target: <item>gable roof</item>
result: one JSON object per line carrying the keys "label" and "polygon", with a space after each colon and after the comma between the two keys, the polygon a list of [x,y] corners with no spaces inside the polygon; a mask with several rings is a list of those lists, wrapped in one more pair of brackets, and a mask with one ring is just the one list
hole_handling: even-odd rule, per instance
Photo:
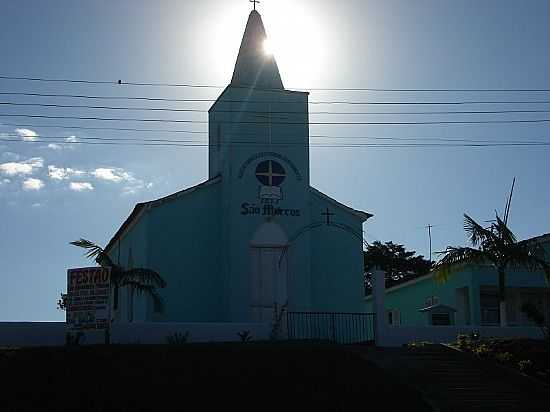
{"label": "gable roof", "polygon": [[327,201],[335,206],[340,208],[354,215],[359,218],[364,222],[370,218],[374,216],[373,214],[358,210],[351,208],[316,189],[311,186],[309,188],[312,193]]}
{"label": "gable roof", "polygon": [[176,199],[182,196],[187,195],[196,191],[217,183],[221,182],[221,176],[217,176],[213,178],[191,187],[152,201],[140,203],[136,204],[133,210],[126,220],[123,223],[111,239],[105,248],[105,252],[108,253],[118,240],[122,238],[140,219],[146,211],[153,207],[155,207]]}

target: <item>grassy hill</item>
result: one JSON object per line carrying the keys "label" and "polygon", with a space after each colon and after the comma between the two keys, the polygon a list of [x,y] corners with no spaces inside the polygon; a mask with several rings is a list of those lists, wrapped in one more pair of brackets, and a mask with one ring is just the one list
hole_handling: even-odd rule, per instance
{"label": "grassy hill", "polygon": [[325,344],[299,343],[234,343],[228,344],[136,345],[88,346],[12,349],[0,349],[0,367],[3,383],[0,389],[0,411],[40,410],[45,411],[75,410],[80,412],[112,410],[129,411],[209,410],[214,408],[222,410],[337,411],[377,409],[381,406],[384,411],[430,411],[417,392],[396,383],[380,369],[340,346]]}

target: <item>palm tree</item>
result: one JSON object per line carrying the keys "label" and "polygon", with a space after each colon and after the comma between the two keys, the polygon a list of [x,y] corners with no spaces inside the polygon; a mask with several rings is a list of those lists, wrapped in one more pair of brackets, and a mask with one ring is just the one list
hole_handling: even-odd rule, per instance
{"label": "palm tree", "polygon": [[82,238],[76,241],[70,242],[71,245],[77,246],[87,250],[85,256],[94,260],[102,267],[106,267],[111,269],[111,279],[116,287],[120,287],[129,286],[139,294],[144,293],[151,296],[156,307],[162,310],[162,297],[157,293],[157,288],[164,288],[166,284],[165,280],[155,271],[151,269],[141,268],[131,268],[125,269],[114,263],[105,251],[98,245],[88,240]]}
{"label": "palm tree", "polygon": [[538,242],[522,241],[518,242],[515,236],[504,221],[496,213],[496,220],[487,228],[483,227],[466,214],[464,214],[464,229],[469,238],[472,247],[447,247],[445,251],[438,253],[442,256],[435,266],[436,280],[445,282],[453,272],[463,265],[472,264],[489,264],[496,269],[498,276],[498,295],[501,326],[506,326],[506,270],[511,269],[526,269],[530,271],[543,270],[546,280],[550,280],[550,264],[546,261],[544,248]]}

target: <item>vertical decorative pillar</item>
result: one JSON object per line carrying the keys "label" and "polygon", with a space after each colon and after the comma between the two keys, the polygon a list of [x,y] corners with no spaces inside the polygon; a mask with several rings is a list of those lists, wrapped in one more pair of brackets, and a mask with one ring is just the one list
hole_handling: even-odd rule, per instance
{"label": "vertical decorative pillar", "polygon": [[474,326],[481,326],[481,312],[480,291],[480,287],[476,280],[472,279],[469,290],[470,295],[469,296],[470,307],[471,325]]}
{"label": "vertical decorative pillar", "polygon": [[373,279],[373,297],[375,317],[375,342],[376,346],[384,346],[387,330],[387,325],[384,300],[385,296],[385,272],[377,268],[376,267],[373,271],[372,281]]}

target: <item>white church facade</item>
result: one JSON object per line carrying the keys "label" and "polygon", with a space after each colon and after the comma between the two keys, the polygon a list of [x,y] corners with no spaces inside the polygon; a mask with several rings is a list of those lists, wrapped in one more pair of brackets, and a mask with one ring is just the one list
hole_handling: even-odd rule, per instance
{"label": "white church facade", "polygon": [[209,110],[209,177],[205,182],[157,200],[138,204],[107,245],[106,250],[114,261],[123,266],[146,267],[158,271],[167,283],[167,287],[158,291],[164,303],[162,312],[144,295],[136,296],[128,290],[117,290],[113,314],[115,322],[265,322],[273,320],[273,305],[285,306],[288,311],[321,312],[364,312],[363,287],[363,223],[372,215],[346,206],[310,186],[308,106],[308,93],[285,90],[274,57],[264,53],[263,46],[266,36],[261,17],[257,11],[252,11],[248,20],[231,82]]}

